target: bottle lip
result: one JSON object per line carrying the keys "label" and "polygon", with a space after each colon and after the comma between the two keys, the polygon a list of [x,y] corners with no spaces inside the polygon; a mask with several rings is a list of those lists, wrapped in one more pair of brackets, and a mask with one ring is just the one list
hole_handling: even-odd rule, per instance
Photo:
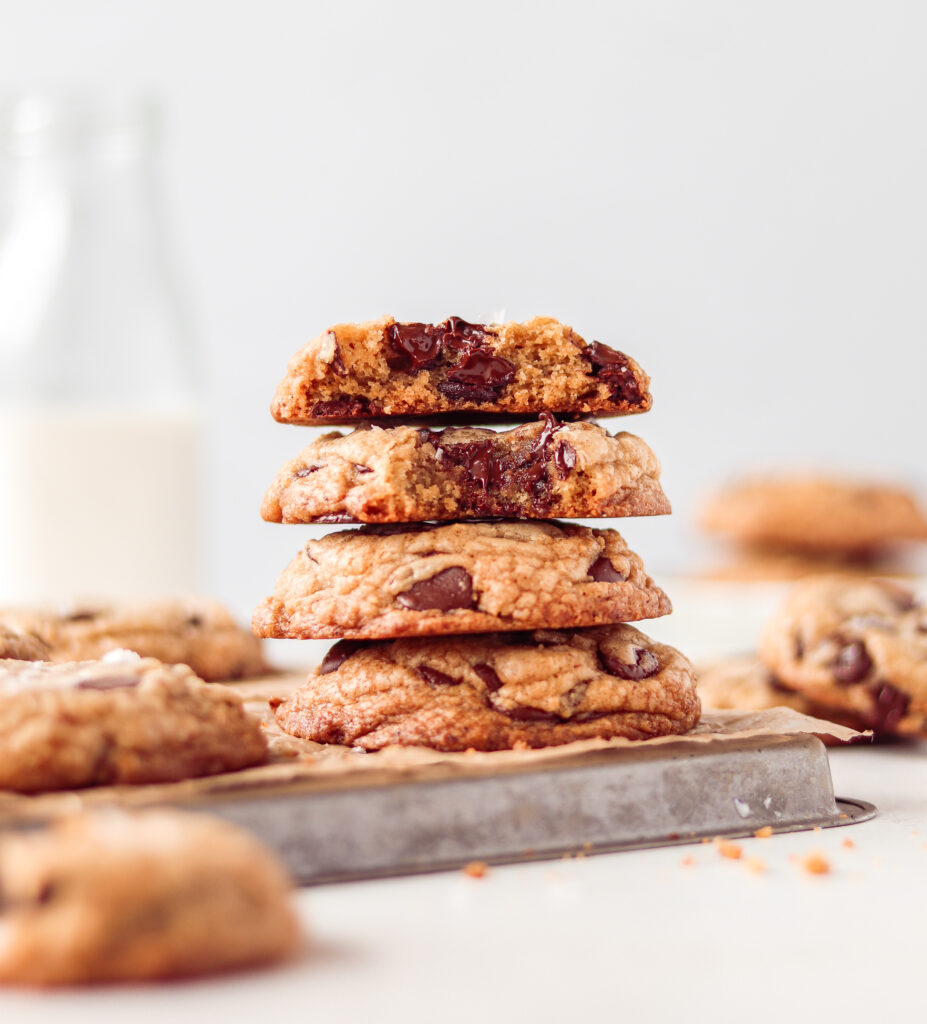
{"label": "bottle lip", "polygon": [[151,148],[159,132],[161,121],[160,105],[153,95],[94,95],[71,92],[65,93],[29,93],[0,95],[0,152],[15,156],[29,156],[55,152],[89,150],[110,153],[134,153]]}

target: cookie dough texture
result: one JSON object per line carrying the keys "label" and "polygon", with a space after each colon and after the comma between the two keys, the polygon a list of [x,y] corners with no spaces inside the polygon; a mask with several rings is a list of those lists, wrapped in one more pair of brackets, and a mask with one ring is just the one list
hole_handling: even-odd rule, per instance
{"label": "cookie dough texture", "polygon": [[138,659],[127,653],[127,657],[107,662],[52,663],[0,660],[0,789],[35,792],[101,785],[165,782],[235,770],[262,762],[266,756],[266,742],[259,723],[246,712],[239,698],[226,688],[206,685],[185,666],[166,666],[152,659]]}
{"label": "cookie dough texture", "polygon": [[466,412],[529,416],[545,411],[576,416],[646,412],[652,405],[648,377],[632,358],[598,342],[588,344],[569,327],[551,318],[537,317],[527,322],[479,325],[452,318],[440,325],[398,324],[391,316],[368,322],[336,325],[306,344],[290,361],[270,407],[279,422],[305,424],[349,423],[376,417],[427,416]]}
{"label": "cookie dough texture", "polygon": [[761,659],[783,684],[822,706],[853,714],[875,732],[927,736],[927,609],[917,599],[913,591],[895,581],[879,580],[849,582],[839,577],[824,577],[800,582],[766,626],[760,642]]}
{"label": "cookie dough texture", "polygon": [[65,820],[47,830],[10,835],[0,840],[0,981],[40,986],[192,976],[277,961],[292,954],[299,943],[299,928],[289,902],[289,879],[276,858],[245,831],[217,819],[163,810],[134,814],[111,811]]}
{"label": "cookie dough texture", "polygon": [[706,530],[724,535],[743,543],[770,545],[815,552],[867,553],[898,542],[927,540],[927,519],[912,494],[900,488],[812,476],[782,476],[759,478],[732,484],[709,501],[702,510],[701,523]]}
{"label": "cookie dough texture", "polygon": [[39,609],[0,609],[0,621],[15,629],[33,634],[51,648],[48,660],[70,662],[96,659],[113,650],[126,649],[167,663],[188,665],[201,679],[219,681],[261,675],[268,671],[259,642],[249,631],[239,625],[224,606],[215,601],[201,598],[178,598],[123,604],[86,603],[63,610]]}
{"label": "cookie dough texture", "polygon": [[368,523],[411,522],[479,517],[546,518],[590,518],[668,514],[671,510],[660,484],[660,463],[644,441],[625,431],[613,436],[599,426],[585,422],[560,424],[548,413],[538,421],[500,432],[480,428],[416,429],[410,426],[358,429],[346,435],[332,432],[313,442],[279,472],[260,509],[265,520],[288,523],[349,520]]}
{"label": "cookie dough texture", "polygon": [[618,532],[550,522],[495,522],[409,527],[365,527],[310,541],[280,576],[273,595],[257,606],[251,624],[259,636],[286,638],[376,638],[587,626],[657,617],[671,612],[671,602],[646,574],[640,557],[629,549]]}
{"label": "cookie dough texture", "polygon": [[29,633],[24,633],[9,627],[0,620],[0,660],[12,659],[31,661],[48,659],[50,652],[49,646],[36,636]]}
{"label": "cookie dough texture", "polygon": [[356,644],[346,641],[334,646],[315,675],[276,708],[277,723],[289,733],[320,742],[347,744],[374,750],[393,744],[425,746],[444,751],[507,749],[517,745],[543,747],[596,737],[646,738],[686,732],[698,722],[700,711],[692,665],[677,650],[655,642],[627,624],[575,631],[542,630],[529,633]]}

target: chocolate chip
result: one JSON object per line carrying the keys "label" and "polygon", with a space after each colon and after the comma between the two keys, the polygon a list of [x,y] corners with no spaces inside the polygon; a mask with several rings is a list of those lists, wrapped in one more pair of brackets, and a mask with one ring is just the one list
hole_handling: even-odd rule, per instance
{"label": "chocolate chip", "polygon": [[312,522],[328,524],[355,524],[361,522],[357,518],[347,513],[329,513],[313,518]]}
{"label": "chocolate chip", "polygon": [[429,666],[420,665],[416,668],[419,673],[426,681],[430,685],[434,687],[460,685],[460,681],[441,671]]}
{"label": "chocolate chip", "polygon": [[595,582],[623,582],[628,578],[619,572],[607,557],[602,555],[592,563],[588,571],[588,575],[590,575]]}
{"label": "chocolate chip", "polygon": [[328,650],[320,666],[320,674],[327,674],[336,670],[349,658],[356,652],[364,647],[363,643],[357,641],[341,640]]}
{"label": "chocolate chip", "polygon": [[320,465],[310,465],[312,466],[307,466],[296,471],[294,475],[297,478],[305,478],[316,472],[322,468]]}
{"label": "chocolate chip", "polygon": [[563,441],[557,449],[554,456],[554,460],[558,475],[560,479],[566,479],[576,464],[577,459],[576,452],[572,445],[568,441]]}
{"label": "chocolate chip", "polygon": [[554,432],[558,429],[560,425],[554,415],[548,411],[543,411],[538,418],[544,421],[544,426],[531,449],[534,452],[540,452],[549,442]]}
{"label": "chocolate chip", "polygon": [[312,406],[310,414],[313,418],[330,419],[342,419],[368,415],[373,411],[367,399],[355,396],[347,396],[342,398],[318,402]]}
{"label": "chocolate chip", "polygon": [[191,628],[201,628],[205,622],[200,614],[191,614],[186,620],[186,625]]}
{"label": "chocolate chip", "polygon": [[[335,340],[334,354],[331,364],[332,369],[336,375],[343,377],[347,376],[347,370],[343,360],[340,348]],[[334,340],[336,334],[331,330],[328,335]]]}
{"label": "chocolate chip", "polygon": [[100,613],[98,611],[89,609],[79,609],[66,616],[65,621],[70,622],[91,621],[97,618]]}
{"label": "chocolate chip", "polygon": [[429,324],[419,323],[407,323],[405,324],[392,324],[387,328],[386,335],[390,350],[387,354],[387,361],[392,369],[417,371],[434,365],[440,356],[444,338],[441,329]]}
{"label": "chocolate chip", "polygon": [[595,376],[609,385],[613,400],[637,404],[643,399],[627,355],[598,342],[594,342],[586,349],[586,354],[595,368]]}
{"label": "chocolate chip", "polygon": [[494,669],[490,665],[483,663],[472,665],[474,671],[484,683],[488,691],[492,693],[498,691],[504,684]]}
{"label": "chocolate chip", "polygon": [[659,659],[648,649],[638,647],[632,648],[635,659],[634,664],[628,664],[600,647],[599,654],[602,663],[608,673],[618,678],[634,681],[639,681],[653,676],[659,671],[660,667]]}
{"label": "chocolate chip", "polygon": [[832,663],[832,669],[836,682],[841,685],[852,685],[860,682],[872,671],[873,663],[864,644],[860,641],[854,641],[839,650]]}
{"label": "chocolate chip", "polygon": [[499,393],[515,376],[515,366],[510,361],[492,354],[489,350],[475,349],[468,352],[457,366],[448,372],[446,380],[437,382],[437,389],[448,399],[476,402],[492,402],[497,398]]}
{"label": "chocolate chip", "polygon": [[431,578],[416,583],[408,590],[398,595],[396,599],[399,604],[413,610],[426,610],[433,609],[444,611],[471,607],[473,602],[472,578],[463,568],[455,566],[441,571]]}
{"label": "chocolate chip", "polygon": [[357,474],[361,475],[366,474],[373,472],[372,468],[365,465],[360,464],[352,463],[353,468]]}
{"label": "chocolate chip", "polygon": [[873,710],[864,716],[867,725],[876,732],[893,732],[906,713],[911,701],[911,697],[890,683],[882,681],[876,681],[867,688],[874,701]]}
{"label": "chocolate chip", "polygon": [[76,689],[86,689],[104,691],[122,688],[133,688],[138,686],[141,681],[137,676],[125,675],[113,675],[83,679],[76,684]]}
{"label": "chocolate chip", "polygon": [[554,724],[558,724],[563,721],[559,715],[536,708],[524,706],[504,709],[500,708],[495,709],[511,719],[518,721],[543,722]]}

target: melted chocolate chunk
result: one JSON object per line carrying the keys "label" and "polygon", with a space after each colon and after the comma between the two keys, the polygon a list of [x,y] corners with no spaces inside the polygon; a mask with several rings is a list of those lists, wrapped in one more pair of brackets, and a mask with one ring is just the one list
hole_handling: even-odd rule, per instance
{"label": "melted chocolate chunk", "polygon": [[446,379],[437,383],[437,388],[447,399],[474,402],[494,402],[497,398],[499,393],[515,376],[515,365],[503,358],[494,355],[488,350],[478,348],[467,351],[456,367],[448,372]]}
{"label": "melted chocolate chunk", "polygon": [[455,686],[460,685],[460,680],[456,679],[445,673],[430,666],[421,665],[416,668],[419,673],[426,681],[430,685],[434,687],[449,686]]}
{"label": "melted chocolate chunk", "polygon": [[494,669],[490,665],[483,663],[472,665],[474,671],[484,683],[488,691],[491,693],[498,691],[504,684]]}
{"label": "melted chocolate chunk", "polygon": [[138,687],[141,681],[137,676],[129,675],[114,675],[87,678],[82,680],[76,684],[76,689],[85,689],[105,691],[115,689]]}
{"label": "melted chocolate chunk", "polygon": [[517,721],[540,722],[544,722],[554,724],[560,724],[563,720],[559,715],[536,708],[525,706],[522,707],[506,708],[495,708],[509,718]]}
{"label": "melted chocolate chunk", "polygon": [[633,404],[639,404],[643,397],[627,356],[623,353],[598,342],[594,342],[586,349],[586,355],[593,364],[595,376],[609,385],[613,400]]}
{"label": "melted chocolate chunk", "polygon": [[328,650],[320,666],[320,674],[327,674],[336,670],[349,658],[365,645],[359,641],[341,640]]}
{"label": "melted chocolate chunk", "polygon": [[433,325],[421,323],[391,324],[386,331],[387,342],[390,350],[387,354],[387,362],[392,369],[417,371],[434,365],[440,356],[443,343],[443,333],[440,328]]}
{"label": "melted chocolate chunk", "polygon": [[398,595],[396,599],[401,606],[414,610],[434,610],[446,611],[473,607],[472,577],[463,568],[455,566],[444,570],[432,577],[414,584],[410,589]]}
{"label": "melted chocolate chunk", "polygon": [[313,418],[329,419],[341,419],[369,415],[372,411],[370,404],[365,398],[354,396],[349,396],[332,400],[318,402],[313,405],[310,414]]}
{"label": "melted chocolate chunk", "polygon": [[606,556],[602,555],[589,568],[588,573],[595,582],[620,582],[624,581],[628,578],[620,573]]}
{"label": "melted chocolate chunk", "polygon": [[893,732],[907,712],[911,699],[909,695],[900,690],[892,684],[884,681],[876,681],[867,688],[872,697],[874,702],[872,710],[864,716],[867,726],[875,732]]}
{"label": "melted chocolate chunk", "polygon": [[320,465],[311,465],[296,471],[294,475],[297,478],[305,478],[316,472],[322,468]]}
{"label": "melted chocolate chunk", "polygon": [[660,663],[656,656],[650,651],[644,648],[633,648],[635,659],[634,665],[622,661],[602,648],[598,648],[601,662],[608,673],[618,678],[634,681],[639,681],[653,676],[660,670]]}
{"label": "melted chocolate chunk", "polygon": [[855,641],[840,649],[831,665],[835,680],[840,685],[852,685],[862,682],[872,669],[873,663],[865,645],[860,641]]}
{"label": "melted chocolate chunk", "polygon": [[550,441],[554,432],[558,429],[560,425],[554,415],[548,411],[543,411],[538,418],[544,421],[544,426],[538,437],[532,447],[532,452],[541,452]]}
{"label": "melted chocolate chunk", "polygon": [[554,456],[554,460],[558,476],[562,480],[567,478],[575,466],[577,459],[576,452],[572,445],[567,441],[563,441],[557,449]]}

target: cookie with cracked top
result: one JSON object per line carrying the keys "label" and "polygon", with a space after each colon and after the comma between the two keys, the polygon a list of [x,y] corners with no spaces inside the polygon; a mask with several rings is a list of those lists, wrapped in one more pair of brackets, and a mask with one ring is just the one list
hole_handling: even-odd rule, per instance
{"label": "cookie with cracked top", "polygon": [[692,666],[678,650],[653,641],[629,625],[616,625],[575,631],[546,630],[450,638],[366,643],[340,642],[331,649],[320,667],[302,687],[275,705],[277,722],[286,732],[319,742],[346,744],[374,750],[393,744],[425,746],[444,751],[509,749],[514,746],[544,747],[597,737],[641,739],[683,733],[699,722],[700,708]]}
{"label": "cookie with cracked top", "polygon": [[226,687],[205,685],[184,665],[167,666],[153,659],[140,659],[130,652],[114,653],[105,660],[74,663],[0,661],[0,789],[36,792],[104,785],[166,782],[235,770],[265,761],[266,742],[258,721],[247,714],[240,699]]}
{"label": "cookie with cracked top", "polygon": [[221,819],[161,809],[132,814],[111,809],[61,820],[48,829],[10,834],[0,840],[0,981],[22,985],[45,986],[192,976],[277,961],[292,955],[299,943],[299,925],[290,904],[290,880],[277,858],[246,831]]}
{"label": "cookie with cracked top", "polygon": [[646,573],[640,557],[629,549],[618,532],[543,521],[523,522],[500,521],[362,527],[310,541],[278,578],[274,593],[256,608],[251,626],[259,636],[282,638],[379,638],[546,628],[572,628],[658,617],[672,611],[670,601]]}
{"label": "cookie with cracked top", "polygon": [[853,715],[878,734],[927,735],[927,609],[910,588],[885,578],[851,582],[839,576],[804,580],[795,586],[764,630],[759,647],[762,660],[784,685],[820,705]]}
{"label": "cookie with cracked top", "polygon": [[0,621],[0,660],[9,659],[32,661],[46,660],[49,656],[50,650],[49,646],[37,636],[11,628],[4,623]]}
{"label": "cookie with cracked top", "polygon": [[111,650],[126,649],[167,663],[188,665],[200,678],[210,682],[261,675],[269,671],[258,640],[246,629],[239,625],[220,602],[205,598],[183,597],[119,603],[86,602],[63,609],[3,609],[0,618],[7,626],[35,635],[51,649],[44,657],[53,661],[79,661],[100,658]]}
{"label": "cookie with cracked top", "polygon": [[660,484],[660,463],[641,439],[624,431],[614,436],[592,422],[560,423],[549,413],[537,421],[499,432],[483,428],[416,429],[410,426],[360,428],[348,434],[329,433],[309,445],[279,472],[260,509],[265,520],[288,523],[348,521],[378,523],[496,517],[529,518],[593,518],[668,514],[671,510]]}
{"label": "cookie with cracked top", "polygon": [[853,480],[819,476],[782,474],[748,479],[731,484],[709,500],[702,509],[701,524],[707,531],[725,535],[743,544],[760,545],[819,553],[833,552],[861,556],[900,542],[927,540],[927,518],[912,494],[902,488]]}
{"label": "cookie with cracked top", "polygon": [[427,417],[464,412],[520,417],[535,416],[545,410],[571,417],[641,413],[652,407],[648,376],[632,358],[598,341],[590,343],[554,318],[537,317],[525,323],[473,324],[454,316],[440,324],[398,323],[390,316],[370,322],[336,325],[312,340],[293,356],[270,406],[274,418],[283,423],[326,425],[389,417]]}

